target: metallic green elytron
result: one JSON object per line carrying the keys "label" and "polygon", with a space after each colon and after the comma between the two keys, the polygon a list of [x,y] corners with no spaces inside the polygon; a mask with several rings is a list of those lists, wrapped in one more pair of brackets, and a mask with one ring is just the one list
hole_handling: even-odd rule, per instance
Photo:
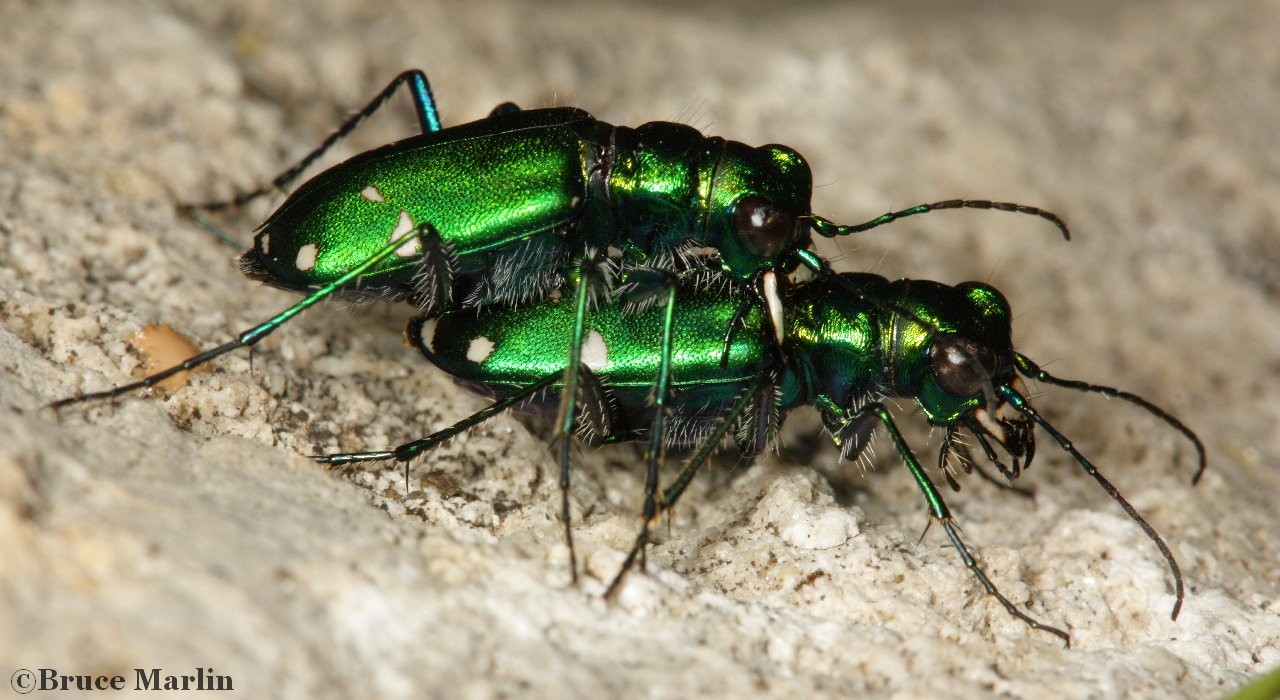
{"label": "metallic green elytron", "polygon": [[[914,399],[930,423],[946,428],[938,462],[949,483],[958,490],[949,461],[953,454],[966,471],[976,466],[958,437],[967,430],[1007,479],[1015,479],[1034,457],[1034,427],[1041,427],[1092,476],[1156,544],[1174,574],[1175,620],[1185,597],[1182,577],[1174,557],[1158,534],[1058,430],[1029,405],[1018,376],[1124,399],[1151,412],[1192,440],[1200,458],[1196,480],[1205,468],[1204,450],[1197,436],[1172,416],[1137,396],[1116,389],[1053,377],[1012,347],[1010,307],[1000,291],[972,281],[955,286],[920,280],[891,281],[870,274],[842,274],[794,286],[786,296],[787,328],[781,347],[773,341],[766,313],[758,304],[747,311],[727,350],[719,332],[738,311],[733,295],[702,287],[680,288],[681,310],[673,325],[671,367],[663,371],[660,336],[663,308],[628,312],[616,304],[600,308],[590,320],[582,361],[578,424],[589,437],[603,443],[643,439],[698,450],[673,482],[658,494],[655,482],[648,490],[642,531],[624,567],[609,589],[613,592],[646,544],[648,526],[661,510],[673,506],[696,472],[727,435],[732,435],[743,453],[754,456],[765,448],[791,409],[814,406],[845,458],[855,458],[868,443],[876,427],[884,427],[922,491],[933,519],[940,523],[972,573],[1008,612],[1031,626],[1070,640],[1064,631],[1037,622],[1001,595],[963,544],[940,493],[904,439],[882,401],[890,396]],[[544,409],[558,403],[575,315],[573,300],[567,296],[520,308],[453,311],[433,321],[421,317],[410,324],[407,337],[428,359],[463,383],[500,397],[497,403],[435,435],[390,450],[316,457],[327,464],[394,459],[404,461],[514,405]],[[662,436],[651,434],[659,399],[668,414]],[[671,376],[665,392],[655,389],[657,377]],[[1009,465],[998,457],[990,442],[996,442],[1009,457]]]}
{"label": "metallic green elytron", "polygon": [[[777,274],[790,250],[809,246],[810,172],[804,158],[784,145],[753,146],[703,134],[685,125],[658,121],[635,128],[609,125],[576,108],[522,110],[506,104],[482,120],[441,129],[425,76],[412,70],[401,76],[337,135],[343,134],[384,102],[383,97],[405,82],[414,96],[424,133],[359,155],[325,171],[298,187],[263,225],[240,262],[246,275],[278,287],[309,293],[336,280],[398,238],[417,230],[423,233],[362,274],[359,285],[340,290],[347,297],[407,298],[429,313],[461,307],[534,301],[564,286],[576,273],[577,262],[595,250],[627,267],[666,267],[693,248],[715,250],[720,271],[743,281]],[[607,278],[592,295],[612,291]],[[301,171],[296,167],[280,177],[288,182]]]}
{"label": "metallic green elytron", "polygon": [[[455,277],[482,276],[477,293],[457,303],[469,306],[536,299],[562,286],[573,260],[589,249],[615,249],[627,263],[657,265],[659,256],[690,247],[715,248],[724,271],[744,279],[777,267],[769,253],[784,246],[808,245],[807,230],[795,220],[809,209],[810,171],[802,156],[783,146],[756,147],[702,134],[685,125],[657,121],[634,128],[609,126],[577,108],[507,111],[476,122],[417,136],[357,156],[301,185],[263,225],[241,263],[248,276],[285,288],[308,292],[341,276],[391,242],[422,224],[430,226],[434,257],[414,241],[362,277],[360,292],[411,298],[426,309],[452,308]],[[441,278],[435,287],[423,287],[424,275]],[[774,234],[783,240],[761,241]]]}

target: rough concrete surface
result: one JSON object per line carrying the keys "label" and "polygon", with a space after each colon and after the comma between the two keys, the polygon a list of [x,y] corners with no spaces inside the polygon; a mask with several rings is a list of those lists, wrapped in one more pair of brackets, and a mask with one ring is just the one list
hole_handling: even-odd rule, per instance
{"label": "rough concrete surface", "polygon": [[[1280,471],[1280,147],[1280,6],[1275,1],[1090,3],[761,3],[417,2],[45,2],[0,3],[0,667],[134,678],[134,668],[230,676],[241,697],[1214,697],[1280,662]],[[641,453],[628,446],[580,452],[572,490],[582,582],[570,587],[553,458],[537,425],[503,416],[414,464],[409,495],[396,468],[324,470],[305,454],[388,446],[429,433],[482,406],[400,343],[409,308],[324,304],[278,332],[253,353],[231,354],[171,394],[50,413],[48,401],[129,381],[144,361],[129,339],[143,324],[165,323],[207,348],[287,306],[294,297],[244,280],[227,248],[175,212],[175,203],[227,196],[262,182],[313,146],[403,67],[427,69],[449,125],[481,117],[498,102],[581,106],[613,124],[675,119],[739,141],[794,145],[815,167],[815,211],[851,224],[911,204],[955,197],[1027,201],[1063,214],[1076,235],[1068,245],[1038,219],[981,212],[932,213],[820,249],[844,268],[945,281],[990,280],[1012,300],[1018,347],[1059,375],[1126,387],[1169,409],[1197,430],[1209,448],[1210,473],[1192,488],[1193,452],[1177,433],[1126,403],[1040,385],[1033,400],[1147,516],[1176,553],[1190,590],[1180,620],[1171,621],[1172,579],[1157,549],[1089,477],[1044,435],[1024,500],[969,476],[949,499],[970,545],[1002,591],[1041,620],[1070,630],[1073,647],[1022,625],[986,596],[936,527],[918,541],[927,513],[908,472],[882,439],[873,472],[839,464],[811,419],[793,419],[782,452],[746,465],[729,458],[697,481],[650,555],[649,574],[633,576],[615,603],[600,598],[638,528]],[[348,154],[412,131],[403,99],[351,142]],[[218,221],[242,242],[269,208],[267,203]],[[930,466],[940,435],[913,427],[907,434]],[[924,424],[909,402],[898,403],[901,425]]]}

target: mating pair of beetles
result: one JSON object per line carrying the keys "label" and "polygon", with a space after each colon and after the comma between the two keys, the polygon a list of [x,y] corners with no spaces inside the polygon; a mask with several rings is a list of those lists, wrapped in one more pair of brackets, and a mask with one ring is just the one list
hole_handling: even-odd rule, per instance
{"label": "mating pair of beetles", "polygon": [[[476,122],[443,129],[426,75],[413,69],[399,76],[306,157],[262,187],[229,200],[186,207],[193,212],[231,208],[291,186],[306,168],[404,88],[411,94],[422,134],[356,156],[299,186],[259,229],[240,266],[248,277],[305,295],[297,304],[217,347],[134,383],[56,401],[54,407],[120,396],[258,341],[322,299],[407,301],[422,312],[407,328],[408,339],[428,360],[463,383],[497,398],[493,404],[442,431],[391,449],[317,456],[323,464],[410,459],[509,408],[555,408],[564,527],[576,579],[568,491],[574,434],[601,443],[645,439],[647,471],[640,533],[609,593],[643,557],[652,521],[675,504],[695,474],[729,435],[747,457],[765,450],[792,407],[813,406],[846,460],[858,457],[878,427],[886,430],[923,494],[929,510],[988,594],[1028,625],[1070,641],[1066,632],[1031,618],[1002,595],[963,543],[941,494],[903,437],[882,400],[894,396],[914,399],[930,423],[945,428],[938,468],[955,490],[954,462],[968,472],[977,467],[961,434],[967,432],[1004,477],[1011,481],[1034,459],[1036,426],[1048,433],[1138,524],[1166,558],[1174,578],[1175,620],[1185,597],[1181,572],[1164,541],[1084,455],[1028,402],[1019,377],[1119,398],[1144,408],[1190,439],[1199,455],[1198,480],[1206,465],[1199,437],[1174,417],[1131,392],[1052,376],[1012,347],[1010,306],[998,290],[975,281],[956,285],[835,272],[810,249],[812,233],[831,238],[861,232],[907,216],[948,208],[996,209],[1040,216],[1068,233],[1058,216],[1034,207],[993,201],[953,200],[916,206],[852,226],[840,226],[810,212],[811,174],[802,156],[784,145],[752,146],[702,134],[686,125],[655,121],[633,129],[606,124],[575,108],[523,110],[507,102]],[[677,477],[659,489],[660,470],[667,448],[694,448]],[[794,281],[799,268],[808,270],[809,281]]]}

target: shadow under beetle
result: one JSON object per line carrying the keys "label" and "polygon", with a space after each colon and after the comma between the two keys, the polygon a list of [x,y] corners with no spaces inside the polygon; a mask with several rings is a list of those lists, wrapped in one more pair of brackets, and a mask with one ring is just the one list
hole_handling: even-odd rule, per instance
{"label": "shadow under beetle", "polygon": [[[652,519],[674,505],[701,466],[729,434],[745,456],[757,455],[773,440],[790,409],[814,406],[845,460],[859,457],[877,427],[885,428],[924,496],[932,521],[937,521],[985,591],[1025,624],[1070,641],[1066,632],[1033,619],[1002,595],[969,552],[942,497],[895,424],[883,400],[890,397],[913,398],[931,424],[945,428],[938,464],[953,489],[952,454],[967,471],[973,465],[960,437],[967,430],[1008,481],[1016,478],[1034,459],[1038,425],[1094,479],[1155,544],[1170,567],[1174,582],[1173,620],[1185,600],[1183,578],[1173,554],[1156,531],[1074,445],[1029,403],[1019,377],[1119,398],[1142,407],[1190,439],[1198,455],[1197,482],[1207,466],[1200,439],[1176,418],[1136,395],[1121,390],[1052,376],[1012,347],[1010,306],[997,289],[975,281],[953,286],[922,280],[889,281],[876,275],[847,273],[791,287],[787,296],[787,325],[782,345],[774,344],[766,313],[758,304],[747,312],[722,364],[721,337],[705,330],[723,327],[737,312],[734,298],[704,284],[681,289],[681,316],[673,340],[677,352],[670,370],[667,435],[649,435],[655,409],[653,382],[663,358],[657,352],[660,309],[628,312],[616,304],[599,309],[590,323],[599,351],[581,367],[581,424],[587,435],[600,443],[654,438],[674,447],[698,448],[674,481],[661,492],[656,511],[647,513],[635,545],[606,593],[611,596],[644,551]],[[324,464],[411,458],[510,407],[547,406],[564,390],[564,358],[574,311],[569,297],[518,308],[452,311],[433,322],[421,316],[409,325],[409,340],[432,362],[462,382],[501,397],[496,403],[436,434],[386,451],[317,456]],[[994,452],[992,441],[1007,454],[1007,464]]]}

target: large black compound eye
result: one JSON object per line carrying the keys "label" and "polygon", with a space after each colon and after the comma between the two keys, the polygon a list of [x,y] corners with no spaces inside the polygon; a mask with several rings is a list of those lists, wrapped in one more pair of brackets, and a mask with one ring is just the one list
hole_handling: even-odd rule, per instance
{"label": "large black compound eye", "polygon": [[948,334],[938,334],[933,341],[930,354],[931,369],[940,388],[952,395],[960,397],[974,395],[990,384],[996,368],[995,357],[988,347],[959,336]]}
{"label": "large black compound eye", "polygon": [[747,250],[753,254],[763,257],[774,257],[783,251],[792,244],[796,229],[794,217],[763,198],[755,195],[743,196],[736,204],[733,217],[734,232]]}

